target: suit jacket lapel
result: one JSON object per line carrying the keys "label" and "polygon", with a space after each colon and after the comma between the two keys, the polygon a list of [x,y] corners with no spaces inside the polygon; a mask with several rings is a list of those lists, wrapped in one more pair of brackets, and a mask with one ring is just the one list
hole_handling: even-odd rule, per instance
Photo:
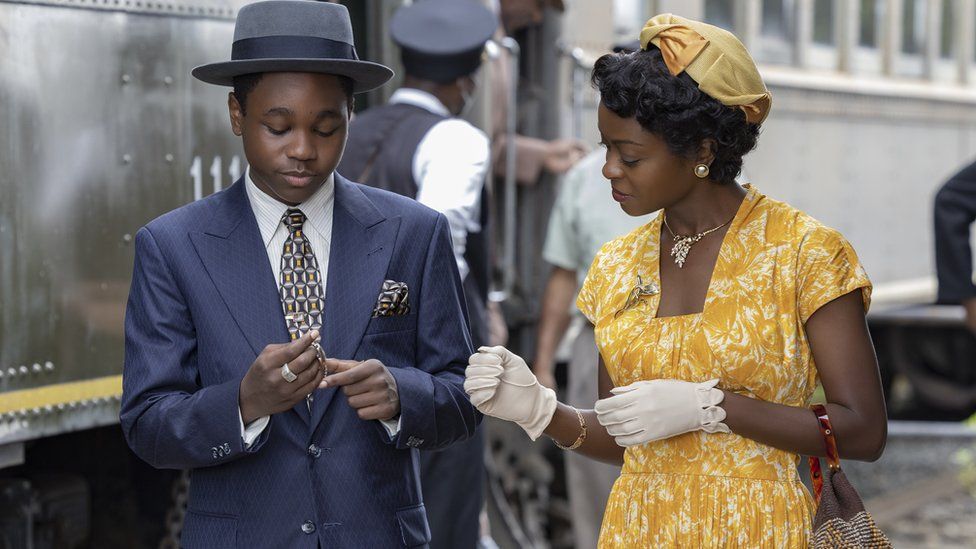
{"label": "suit jacket lapel", "polygon": [[[228,189],[218,204],[211,223],[203,233],[190,233],[190,238],[200,258],[237,325],[244,334],[253,352],[257,356],[268,343],[287,343],[289,339],[275,276],[269,265],[267,253],[241,178]],[[302,401],[293,409],[308,422],[310,415],[306,403]]]}
{"label": "suit jacket lapel", "polygon": [[[324,310],[322,337],[324,351],[330,357],[353,360],[386,276],[399,226],[400,218],[385,218],[357,185],[335,174],[335,199],[332,236]],[[316,391],[311,426],[317,426],[335,393],[335,388]]]}

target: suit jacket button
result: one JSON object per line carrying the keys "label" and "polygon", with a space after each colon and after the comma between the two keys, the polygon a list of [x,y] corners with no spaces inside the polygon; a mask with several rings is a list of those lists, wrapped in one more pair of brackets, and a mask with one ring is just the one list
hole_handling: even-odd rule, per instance
{"label": "suit jacket button", "polygon": [[315,530],[315,526],[312,521],[308,520],[303,523],[301,527],[302,532],[306,534],[312,534]]}
{"label": "suit jacket button", "polygon": [[322,451],[320,447],[313,443],[308,448],[308,453],[311,457],[316,458],[320,458]]}

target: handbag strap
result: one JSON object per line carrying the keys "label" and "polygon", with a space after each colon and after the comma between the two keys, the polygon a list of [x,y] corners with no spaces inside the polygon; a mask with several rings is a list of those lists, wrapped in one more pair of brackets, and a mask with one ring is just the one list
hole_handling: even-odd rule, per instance
{"label": "handbag strap", "polygon": [[[832,426],[829,419],[826,408],[823,404],[815,404],[810,406],[816,415],[824,443],[828,465],[831,470],[840,470],[840,461]],[[808,459],[810,466],[812,483],[814,488],[816,502],[819,504],[823,483],[823,476],[819,457],[811,455]]]}

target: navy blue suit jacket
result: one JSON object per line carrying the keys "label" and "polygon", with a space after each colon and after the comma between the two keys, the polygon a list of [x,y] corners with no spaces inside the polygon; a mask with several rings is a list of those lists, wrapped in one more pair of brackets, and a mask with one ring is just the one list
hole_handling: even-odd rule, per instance
{"label": "navy blue suit jacket", "polygon": [[[336,174],[334,220],[324,309],[323,346],[329,356],[346,359],[380,359],[395,377],[401,401],[401,430],[392,440],[379,422],[360,420],[340,390],[318,389],[310,412],[304,400],[287,412],[276,414],[253,445],[244,449],[239,424],[238,386],[255,357],[269,344],[289,342],[276,281],[242,181],[221,192],[168,213],[144,226],[137,234],[134,272],[125,321],[126,344],[121,422],[127,441],[136,454],[155,467],[193,469],[183,543],[187,548],[262,547],[423,547],[430,538],[418,478],[418,449],[436,449],[471,436],[481,418],[463,392],[463,372],[472,351],[460,284],[445,216],[401,196],[353,183]],[[385,279],[408,284],[412,309],[408,316],[370,317]]]}

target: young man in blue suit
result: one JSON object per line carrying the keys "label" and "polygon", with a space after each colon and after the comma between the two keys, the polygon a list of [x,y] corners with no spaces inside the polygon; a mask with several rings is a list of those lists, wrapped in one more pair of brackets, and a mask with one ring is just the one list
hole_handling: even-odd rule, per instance
{"label": "young man in blue suit", "polygon": [[461,286],[445,217],[400,195],[357,185],[334,173],[345,144],[353,94],[384,84],[393,74],[388,68],[356,58],[348,15],[343,6],[300,0],[278,0],[248,5],[239,12],[231,61],[194,68],[193,75],[206,82],[235,87],[228,100],[233,131],[241,137],[249,166],[244,177],[227,190],[171,212],[149,223],[137,233],[135,265],[126,318],[126,351],[121,422],[129,444],[140,457],[156,467],[193,469],[183,540],[184,547],[424,547],[430,538],[418,477],[418,449],[437,449],[472,436],[480,418],[463,391],[463,374],[471,348]]}

